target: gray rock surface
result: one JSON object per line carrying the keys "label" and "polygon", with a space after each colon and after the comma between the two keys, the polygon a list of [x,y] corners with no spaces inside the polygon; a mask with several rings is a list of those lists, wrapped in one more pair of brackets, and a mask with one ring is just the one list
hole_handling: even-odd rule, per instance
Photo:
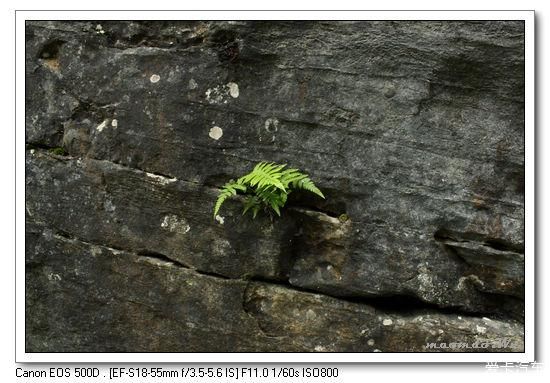
{"label": "gray rock surface", "polygon": [[[70,352],[177,352],[234,351],[322,352],[423,351],[438,351],[425,346],[430,343],[462,343],[471,345],[477,342],[487,344],[491,351],[523,351],[523,328],[518,323],[418,310],[403,315],[376,309],[371,306],[306,292],[270,283],[221,278],[203,274],[170,261],[91,244],[57,234],[43,225],[28,223],[27,240],[27,285],[43,287],[39,289],[28,288],[26,318],[27,320],[27,352],[44,352],[55,350]],[[508,343],[505,349],[491,349],[503,340]],[[448,348],[440,351],[458,351]]]}
{"label": "gray rock surface", "polygon": [[[523,349],[524,269],[524,31],[522,22],[35,22],[26,24],[26,90],[27,348],[31,351],[424,351],[425,342],[513,338],[512,352]],[[262,160],[287,163],[308,173],[326,196],[325,200],[296,192],[280,219],[241,217],[239,200],[226,202],[217,221],[210,216],[218,187],[230,178],[241,176]]]}

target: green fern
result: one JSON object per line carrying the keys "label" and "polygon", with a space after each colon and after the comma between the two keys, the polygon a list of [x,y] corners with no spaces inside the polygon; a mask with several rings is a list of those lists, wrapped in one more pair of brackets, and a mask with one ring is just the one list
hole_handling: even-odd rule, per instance
{"label": "green fern", "polygon": [[279,165],[271,163],[260,162],[253,170],[252,172],[240,178],[237,183],[245,185],[256,186],[260,188],[264,186],[273,186],[282,190],[285,191],[285,188],[280,179],[282,174],[281,171],[286,165]]}
{"label": "green fern", "polygon": [[238,183],[232,180],[224,185],[219,195],[214,208],[214,219],[217,214],[221,206],[226,199],[232,196],[237,194],[237,190],[246,191],[246,186]]}
{"label": "green fern", "polygon": [[251,195],[246,198],[246,199],[244,203],[243,212],[243,216],[248,210],[252,209],[253,218],[255,218],[257,214],[261,207],[260,202],[260,200],[255,196]]}
{"label": "green fern", "polygon": [[280,209],[287,203],[288,195],[292,190],[302,189],[313,193],[325,199],[323,194],[315,185],[307,175],[302,173],[297,169],[285,169],[286,164],[279,164],[273,163],[259,162],[250,173],[238,179],[237,181],[231,180],[222,187],[219,194],[214,207],[214,216],[215,218],[225,200],[237,194],[239,191],[246,195],[243,208],[243,215],[251,211],[254,219],[262,208],[273,210],[279,217],[281,214]]}

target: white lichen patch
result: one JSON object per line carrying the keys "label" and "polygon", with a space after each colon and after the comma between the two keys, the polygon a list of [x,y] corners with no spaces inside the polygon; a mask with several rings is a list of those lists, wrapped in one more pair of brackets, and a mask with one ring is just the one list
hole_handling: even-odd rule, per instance
{"label": "white lichen patch", "polygon": [[113,119],[111,122],[111,126],[114,128],[117,128],[118,124],[118,123],[117,119]]}
{"label": "white lichen patch", "polygon": [[105,120],[102,123],[96,127],[96,129],[98,132],[102,132],[105,127],[107,126],[107,122],[109,121]]}
{"label": "white lichen patch", "polygon": [[160,80],[160,76],[158,74],[154,74],[150,76],[150,82],[152,83],[156,83]]}
{"label": "white lichen patch", "polygon": [[373,346],[375,344],[375,340],[373,339],[369,339],[367,342],[367,343],[369,346]]}
{"label": "white lichen patch", "polygon": [[268,118],[265,122],[265,124],[264,125],[266,130],[270,133],[274,133],[278,131],[279,124],[279,120],[276,118]]}
{"label": "white lichen patch", "polygon": [[316,314],[313,310],[309,309],[308,309],[306,313],[306,319],[308,320],[312,320],[316,319],[317,315]]}
{"label": "white lichen patch", "polygon": [[184,234],[190,231],[190,227],[188,223],[184,219],[179,217],[175,215],[168,215],[163,218],[161,225],[162,228],[175,233]]}
{"label": "white lichen patch", "polygon": [[90,252],[93,257],[98,257],[96,256],[102,255],[102,251],[100,247],[96,246],[91,246],[90,251]]}
{"label": "white lichen patch", "polygon": [[60,275],[56,273],[49,273],[48,276],[47,276],[50,281],[60,281],[62,279]]}
{"label": "white lichen patch", "polygon": [[171,178],[154,174],[146,172],[147,177],[151,178],[152,179],[161,185],[166,185],[177,181],[177,179],[175,178]]}
{"label": "white lichen patch", "polygon": [[175,68],[171,69],[166,77],[166,81],[170,83],[179,83],[182,79],[184,73],[184,69],[183,71],[182,68],[176,66]]}
{"label": "white lichen patch", "polygon": [[483,281],[481,281],[477,275],[471,274],[467,276],[460,277],[458,283],[456,287],[456,290],[463,290],[467,289],[473,285],[474,286],[482,288],[484,285]]}
{"label": "white lichen patch", "polygon": [[155,266],[162,267],[173,266],[174,264],[173,262],[161,260],[158,259],[145,256],[140,256],[138,260],[138,261],[143,262],[145,262]]}
{"label": "white lichen patch", "polygon": [[486,331],[487,330],[486,327],[481,326],[477,325],[476,326],[476,332],[480,334],[484,334]]}
{"label": "white lichen patch", "polygon": [[219,140],[222,136],[223,135],[223,131],[220,127],[216,126],[213,126],[209,131],[209,137],[215,140]]}
{"label": "white lichen patch", "polygon": [[190,79],[188,83],[188,89],[193,90],[197,88],[198,88],[198,84],[197,83],[194,79]]}
{"label": "white lichen patch", "polygon": [[321,345],[318,345],[314,347],[314,350],[317,352],[322,352],[326,351],[326,348],[325,347]]}
{"label": "white lichen patch", "polygon": [[425,265],[421,264],[418,267],[419,274],[417,276],[418,290],[424,298],[433,298],[435,293],[437,289],[434,284],[434,282],[430,271]]}
{"label": "white lichen patch", "polygon": [[223,225],[224,223],[224,217],[219,215],[217,215],[216,214],[215,219],[219,224]]}
{"label": "white lichen patch", "polygon": [[227,104],[227,97],[235,98],[239,97],[239,88],[237,83],[230,82],[225,85],[219,85],[212,88],[208,88],[205,92],[206,100],[211,104]]}
{"label": "white lichen patch", "polygon": [[104,203],[104,207],[105,211],[110,212],[114,212],[116,210],[116,206],[110,200],[106,200]]}
{"label": "white lichen patch", "polygon": [[239,96],[239,89],[238,84],[237,84],[233,82],[229,82],[229,83],[225,85],[228,87],[230,96],[234,98],[238,98]]}
{"label": "white lichen patch", "polygon": [[205,92],[206,100],[211,104],[216,104],[223,103],[224,99],[224,95],[226,95],[228,90],[221,86],[217,86],[217,87],[207,89]]}
{"label": "white lichen patch", "polygon": [[234,250],[232,248],[230,243],[227,239],[223,238],[218,239],[212,243],[211,248],[211,252],[213,256],[218,257],[230,257],[234,254]]}
{"label": "white lichen patch", "polygon": [[386,318],[388,319],[384,319],[382,323],[385,326],[389,326],[393,324],[393,323],[392,319]]}

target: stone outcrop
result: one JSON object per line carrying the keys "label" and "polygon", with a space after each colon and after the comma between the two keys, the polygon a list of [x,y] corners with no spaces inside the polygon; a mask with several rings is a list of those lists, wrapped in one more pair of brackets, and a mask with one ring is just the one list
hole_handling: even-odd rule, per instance
{"label": "stone outcrop", "polygon": [[[524,31],[522,22],[33,22],[26,25],[26,221],[27,351],[481,351],[469,349],[426,349],[427,343],[512,340],[502,351],[523,351],[524,261]],[[259,160],[286,163],[307,172],[328,198],[292,193],[281,218],[242,217],[239,198],[226,203],[215,221],[211,213],[218,186],[249,171]]]}

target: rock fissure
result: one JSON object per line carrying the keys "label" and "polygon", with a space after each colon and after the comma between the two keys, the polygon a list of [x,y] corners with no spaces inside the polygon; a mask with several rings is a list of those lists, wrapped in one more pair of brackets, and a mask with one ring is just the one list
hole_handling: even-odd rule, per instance
{"label": "rock fissure", "polygon": [[[384,296],[338,295],[329,294],[314,289],[301,287],[293,284],[289,281],[259,276],[249,276],[245,278],[234,278],[220,274],[198,269],[173,258],[157,252],[148,250],[139,250],[134,252],[130,249],[116,248],[102,244],[91,243],[78,238],[64,231],[56,230],[55,234],[64,240],[77,241],[86,245],[103,247],[111,251],[134,253],[138,259],[159,266],[182,268],[200,275],[225,280],[241,281],[246,282],[245,293],[254,283],[272,285],[305,293],[328,297],[351,303],[369,306],[375,309],[390,313],[404,315],[416,315],[420,313],[435,313],[463,315],[474,317],[494,317],[492,312],[479,312],[465,311],[457,307],[443,307],[424,301],[412,295],[388,295]],[[246,294],[243,294],[243,307],[246,307],[245,298]],[[244,311],[249,313],[248,309]]]}
{"label": "rock fissure", "polygon": [[157,264],[178,267],[193,271],[200,275],[222,279],[226,280],[231,279],[235,279],[230,277],[217,273],[212,272],[198,269],[194,267],[188,265],[176,259],[157,252],[149,251],[138,251],[137,254],[139,258],[144,260],[151,261]]}
{"label": "rock fissure", "polygon": [[295,285],[288,281],[283,281],[255,276],[247,279],[251,283],[261,283],[274,285],[306,293],[329,297],[351,303],[368,306],[380,311],[402,315],[418,315],[424,313],[439,313],[451,315],[463,315],[473,317],[488,317],[500,319],[512,318],[517,321],[517,318],[503,315],[496,315],[489,311],[467,311],[460,307],[444,307],[428,302],[423,301],[414,295],[399,294],[393,295],[372,295],[368,296],[364,295],[343,295],[331,294],[310,288],[306,288]]}
{"label": "rock fissure", "polygon": [[524,248],[522,246],[507,242],[501,239],[494,239],[489,237],[482,237],[474,233],[453,233],[442,229],[433,234],[436,241],[441,242],[448,246],[453,247],[471,246],[476,247],[484,247],[497,252],[507,252],[514,253],[519,255],[524,254]]}
{"label": "rock fissure", "polygon": [[[183,179],[178,179],[171,175],[147,170],[134,166],[130,167],[116,162],[102,159],[97,159],[88,157],[87,159],[95,161],[108,162],[126,169],[139,172],[149,176],[160,177],[166,180],[177,181],[199,185],[218,191],[222,185],[222,183],[218,184],[206,182],[202,182],[202,183],[195,181]],[[337,212],[311,206],[303,206],[290,203],[287,209],[304,212],[318,213],[333,218],[337,218],[342,214]],[[53,150],[58,148],[43,144],[27,143],[27,150],[43,150],[45,155],[51,155]],[[63,154],[62,157],[67,157],[68,160],[76,158],[68,154]],[[236,197],[239,198],[240,194]],[[225,177],[229,179],[229,176]]]}

